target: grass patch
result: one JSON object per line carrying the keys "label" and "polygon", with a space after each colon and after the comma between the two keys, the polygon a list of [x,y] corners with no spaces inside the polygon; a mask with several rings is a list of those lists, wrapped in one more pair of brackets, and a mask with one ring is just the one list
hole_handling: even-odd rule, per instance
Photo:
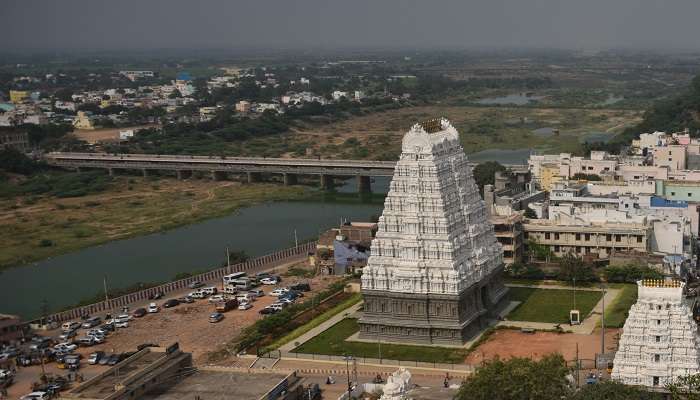
{"label": "grass patch", "polygon": [[614,327],[619,328],[623,327],[625,321],[628,315],[630,307],[637,301],[637,284],[625,284],[620,286],[621,291],[614,300],[610,307],[606,306],[605,321],[606,327]]}
{"label": "grass patch", "polygon": [[[348,354],[357,357],[379,358],[379,346],[375,343],[347,342],[348,337],[359,331],[357,319],[347,318],[342,320],[317,336],[293,350],[292,352],[343,356]],[[467,355],[467,349],[405,345],[401,345],[382,343],[381,348],[382,358],[395,360],[448,363],[462,363]]]}
{"label": "grass patch", "polygon": [[[508,295],[511,301],[519,301],[522,303],[507,316],[508,320],[553,323],[569,323],[569,312],[573,307],[573,290],[555,289],[538,289],[532,288],[510,287]],[[603,295],[601,291],[590,291],[576,290],[576,308],[580,311],[582,319],[586,317]]]}
{"label": "grass patch", "polygon": [[360,293],[354,293],[351,297],[315,318],[308,323],[294,330],[287,335],[277,340],[267,347],[271,349],[276,349],[294,340],[328,320],[334,316],[361,301],[362,297]]}

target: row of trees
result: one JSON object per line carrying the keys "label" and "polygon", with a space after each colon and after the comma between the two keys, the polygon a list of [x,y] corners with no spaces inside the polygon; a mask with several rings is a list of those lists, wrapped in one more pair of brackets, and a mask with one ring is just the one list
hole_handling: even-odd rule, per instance
{"label": "row of trees", "polygon": [[[629,386],[612,381],[606,381],[592,385],[588,385],[576,390],[572,384],[574,379],[563,357],[557,353],[543,357],[540,361],[526,358],[513,358],[505,361],[498,359],[489,362],[483,367],[479,369],[462,384],[455,400],[487,399],[492,400],[525,400],[530,399],[549,400],[653,400],[666,398],[662,394],[648,392],[638,387]],[[665,388],[670,392],[670,400],[700,400],[700,374],[679,379]]]}

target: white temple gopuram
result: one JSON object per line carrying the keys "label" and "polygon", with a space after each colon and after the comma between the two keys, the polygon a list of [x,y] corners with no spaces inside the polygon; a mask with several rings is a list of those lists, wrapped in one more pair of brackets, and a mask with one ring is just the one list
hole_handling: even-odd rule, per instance
{"label": "white temple gopuram", "polygon": [[403,138],[401,155],[394,172],[367,265],[363,270],[362,281],[364,308],[360,322],[360,339],[460,345],[486,326],[486,318],[508,291],[502,282],[502,249],[496,239],[482,199],[479,193],[455,128],[445,119],[435,119],[413,126]]}
{"label": "white temple gopuram", "polygon": [[662,387],[680,377],[700,373],[700,359],[698,355],[698,330],[690,308],[684,300],[683,291],[685,284],[679,281],[646,280],[638,282],[638,300],[631,308],[624,325],[617,352],[614,359],[612,378],[626,384],[653,387]]}

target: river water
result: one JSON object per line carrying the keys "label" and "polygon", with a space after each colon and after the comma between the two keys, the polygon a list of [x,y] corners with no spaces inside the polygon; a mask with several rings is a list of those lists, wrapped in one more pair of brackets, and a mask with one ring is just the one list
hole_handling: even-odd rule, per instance
{"label": "river water", "polygon": [[30,265],[5,270],[0,275],[0,313],[18,314],[25,318],[37,317],[40,313],[42,301],[46,299],[52,311],[75,303],[102,291],[105,275],[109,287],[124,287],[140,282],[153,282],[171,280],[178,273],[211,269],[224,263],[226,248],[245,251],[249,256],[258,256],[293,245],[295,229],[299,240],[316,238],[320,232],[339,224],[341,220],[367,221],[373,214],[381,214],[382,200],[349,203],[342,201],[279,202],[263,204],[242,209],[234,214],[164,232],[117,241],[49,259]]}

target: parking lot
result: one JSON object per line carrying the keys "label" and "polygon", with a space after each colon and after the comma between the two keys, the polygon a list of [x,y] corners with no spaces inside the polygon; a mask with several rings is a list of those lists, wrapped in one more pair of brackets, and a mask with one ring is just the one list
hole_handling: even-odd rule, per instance
{"label": "parking lot", "polygon": [[[102,351],[108,354],[117,354],[136,351],[138,345],[153,344],[164,346],[177,342],[184,351],[192,353],[194,363],[201,365],[206,363],[208,353],[214,351],[233,339],[245,328],[265,316],[258,313],[261,309],[277,301],[276,297],[268,294],[275,289],[301,283],[309,283],[312,289],[297,301],[306,301],[314,294],[322,291],[340,278],[329,276],[318,276],[311,278],[286,277],[278,267],[277,273],[282,275],[283,281],[276,285],[260,285],[255,289],[262,289],[265,295],[252,301],[252,308],[245,310],[233,309],[223,313],[224,317],[221,321],[214,323],[209,322],[209,316],[216,311],[216,305],[205,299],[196,300],[192,303],[183,303],[170,308],[164,308],[163,304],[169,299],[182,297],[193,291],[172,294],[154,301],[161,309],[156,313],[148,313],[139,318],[132,316],[126,328],[118,328],[106,336],[104,342],[87,347],[79,347],[73,352],[82,355],[79,372],[86,380],[103,370],[107,366],[97,365],[88,365],[87,360],[90,354],[97,351]],[[39,379],[41,372],[40,364],[18,369],[13,385],[8,388],[9,398],[17,398],[31,391],[31,384]],[[58,368],[56,362],[49,362],[44,365],[46,372],[66,376],[69,370]],[[53,331],[41,332],[40,335],[55,338],[61,334],[61,328]],[[127,314],[132,315],[137,308],[148,308],[148,302],[141,304],[136,304],[130,307]],[[73,340],[84,337],[89,329],[80,328]],[[222,289],[222,283],[218,283],[218,291]],[[96,315],[103,318],[103,324],[105,315]]]}

